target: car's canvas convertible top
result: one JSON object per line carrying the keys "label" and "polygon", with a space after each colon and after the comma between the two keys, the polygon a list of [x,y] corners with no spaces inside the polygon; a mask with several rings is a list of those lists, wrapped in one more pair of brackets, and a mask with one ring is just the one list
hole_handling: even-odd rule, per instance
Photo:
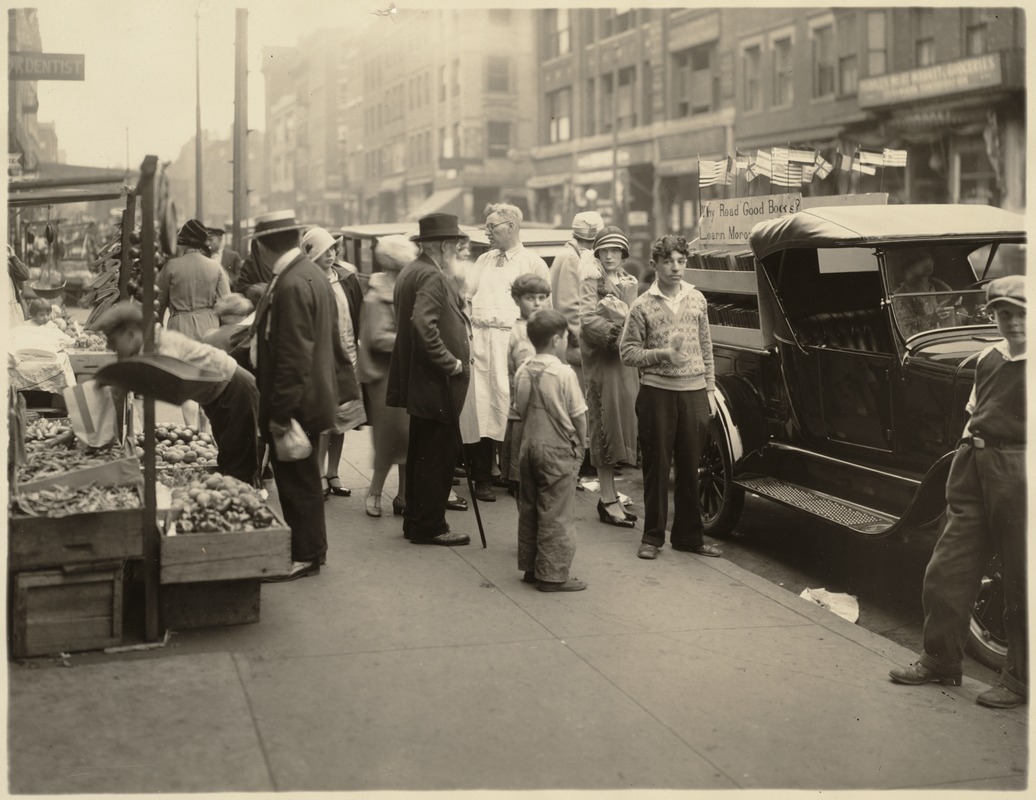
{"label": "car's canvas convertible top", "polygon": [[750,244],[758,260],[788,249],[856,247],[927,241],[947,243],[954,241],[978,240],[1008,242],[1025,241],[1024,216],[995,207],[976,205],[919,205],[832,206],[816,208],[761,222],[754,226],[750,234]]}

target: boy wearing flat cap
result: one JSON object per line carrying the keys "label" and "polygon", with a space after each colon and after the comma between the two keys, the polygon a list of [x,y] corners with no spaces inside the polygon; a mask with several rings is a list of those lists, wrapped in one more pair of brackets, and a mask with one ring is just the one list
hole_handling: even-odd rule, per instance
{"label": "boy wearing flat cap", "polygon": [[952,462],[946,486],[947,509],[944,527],[927,568],[923,585],[924,625],[924,651],[918,663],[890,670],[893,682],[914,685],[935,682],[947,685],[961,685],[961,666],[970,618],[986,563],[994,551],[1001,559],[1008,649],[998,684],[977,697],[978,704],[995,708],[1011,708],[1027,703],[1026,510],[1026,420],[1025,413],[1026,321],[1025,282],[1021,275],[995,279],[987,285],[987,308],[993,313],[1003,341],[982,351],[976,363],[975,384],[966,408],[970,416]]}
{"label": "boy wearing flat cap", "polygon": [[[220,472],[257,486],[259,471],[258,428],[258,392],[254,378],[227,353],[211,345],[196,341],[183,334],[155,325],[155,352],[181,360],[221,375],[222,381],[214,387],[205,389],[193,399],[201,405],[210,421],[218,450],[217,464]],[[134,302],[124,301],[116,304],[102,314],[93,325],[108,338],[108,345],[121,359],[139,355],[143,346],[143,316],[141,306]]]}

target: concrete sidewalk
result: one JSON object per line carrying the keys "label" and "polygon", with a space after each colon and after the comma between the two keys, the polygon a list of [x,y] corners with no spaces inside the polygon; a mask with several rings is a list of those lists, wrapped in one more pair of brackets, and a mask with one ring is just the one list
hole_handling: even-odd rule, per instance
{"label": "concrete sidewalk", "polygon": [[[66,669],[49,660],[9,666],[9,790],[20,793],[310,790],[813,789],[1021,789],[1027,785],[1027,708],[994,712],[973,703],[985,686],[966,677],[962,687],[892,685],[886,671],[917,656],[725,561],[665,550],[654,563],[634,557],[640,532],[604,526],[595,519],[596,494],[579,493],[579,545],[572,574],[590,583],[585,593],[544,594],[521,582],[516,566],[516,508],[505,492],[481,507],[490,547],[481,550],[473,512],[449,514],[452,526],[473,536],[471,547],[420,547],[405,541],[385,495],[386,518],[365,516],[369,434],[348,434],[341,474],[353,497],[328,501],[329,561],[318,577],[263,588],[262,620],[259,624],[179,633],[164,650],[116,656],[76,654]],[[619,486],[639,501],[632,480]]]}

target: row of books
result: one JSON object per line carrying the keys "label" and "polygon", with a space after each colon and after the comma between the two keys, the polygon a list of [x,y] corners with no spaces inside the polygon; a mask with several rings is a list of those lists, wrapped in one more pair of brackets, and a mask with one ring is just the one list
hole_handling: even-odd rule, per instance
{"label": "row of books", "polygon": [[760,324],[759,312],[757,308],[745,304],[727,303],[708,303],[708,317],[710,324],[716,325],[760,329]]}
{"label": "row of books", "polygon": [[688,262],[688,268],[695,269],[733,271],[754,271],[756,262],[752,251],[743,249],[730,250],[719,249],[707,251],[700,251],[689,255]]}

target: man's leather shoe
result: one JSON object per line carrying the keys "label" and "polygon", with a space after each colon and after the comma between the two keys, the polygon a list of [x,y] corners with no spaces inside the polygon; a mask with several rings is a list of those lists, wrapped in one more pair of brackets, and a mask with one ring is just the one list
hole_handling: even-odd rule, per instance
{"label": "man's leather shoe", "polygon": [[638,549],[637,556],[642,559],[652,560],[657,558],[659,550],[658,546],[646,543],[642,543]]}
{"label": "man's leather shoe", "polygon": [[286,582],[295,580],[312,575],[318,575],[320,571],[320,560],[310,562],[292,562],[290,570],[286,575],[270,576],[263,578],[263,582],[271,583],[276,582]]}
{"label": "man's leather shoe", "polygon": [[889,673],[890,678],[897,683],[909,685],[920,685],[932,682],[937,682],[943,685],[960,686],[962,681],[962,674],[959,669],[954,672],[940,672],[929,668],[919,662],[906,666],[893,668]]}
{"label": "man's leather shoe", "polygon": [[491,485],[488,481],[479,481],[474,483],[474,494],[477,500],[481,502],[495,502],[496,498]]}
{"label": "man's leather shoe", "polygon": [[980,694],[975,700],[978,704],[986,707],[1008,709],[1017,707],[1027,702],[1026,696],[1018,693],[1001,684],[999,684]]}
{"label": "man's leather shoe", "polygon": [[411,543],[447,546],[460,546],[470,544],[470,538],[468,535],[456,532],[448,531],[435,537],[423,538],[411,538]]}

